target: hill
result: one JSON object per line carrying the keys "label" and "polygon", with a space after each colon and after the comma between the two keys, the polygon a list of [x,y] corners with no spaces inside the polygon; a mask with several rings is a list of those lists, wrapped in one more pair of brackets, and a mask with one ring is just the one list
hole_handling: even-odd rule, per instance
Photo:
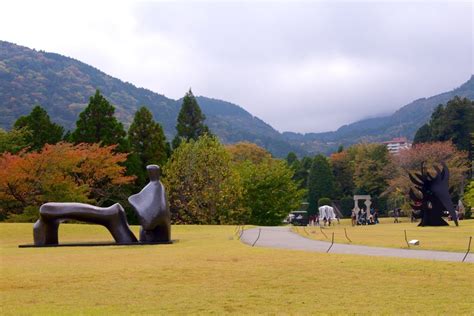
{"label": "hill", "polygon": [[340,145],[348,146],[355,143],[364,142],[376,142],[383,141],[402,136],[412,139],[418,129],[430,119],[431,114],[436,106],[440,104],[445,104],[455,96],[465,97],[470,99],[474,99],[474,75],[469,80],[456,89],[427,98],[422,98],[414,101],[404,106],[389,116],[380,117],[361,120],[351,124],[342,126],[337,130],[332,132],[303,134],[288,132],[283,133],[285,139],[296,146],[300,146],[310,153],[321,152],[329,153],[333,151]]}
{"label": "hill", "polygon": [[[33,106],[39,104],[46,109],[54,121],[64,126],[66,130],[74,128],[78,115],[87,104],[90,96],[98,89],[117,108],[116,115],[127,127],[130,123],[136,110],[141,106],[145,105],[151,110],[156,120],[162,125],[169,140],[174,136],[176,121],[182,100],[174,100],[163,95],[114,78],[91,66],[74,59],[57,54],[34,50],[4,41],[0,41],[0,128],[9,129],[17,118],[30,112]],[[340,145],[346,146],[360,142],[378,142],[401,136],[412,139],[417,129],[428,121],[433,110],[439,104],[444,104],[456,95],[474,99],[474,75],[465,83],[456,89],[427,98],[418,99],[404,106],[391,115],[363,120],[344,126],[333,132],[300,134],[291,132],[280,133],[259,118],[255,117],[238,105],[224,101],[201,96],[197,100],[206,116],[206,122],[212,131],[225,143],[234,143],[240,141],[250,141],[262,146],[278,157],[284,157],[288,152],[293,151],[300,155],[320,153],[330,154]]]}
{"label": "hill", "polygon": [[[34,105],[39,104],[46,109],[54,121],[64,126],[66,130],[74,128],[78,115],[88,103],[88,99],[98,89],[116,108],[116,116],[128,127],[136,110],[144,104],[152,111],[156,120],[162,124],[168,139],[174,136],[176,120],[181,104],[181,100],[174,100],[144,88],[139,88],[130,83],[114,78],[91,66],[74,59],[57,54],[34,50],[4,41],[0,41],[0,128],[9,129],[18,117],[29,113]],[[253,116],[242,108],[234,104],[219,100],[198,96],[198,101],[207,118],[206,122],[213,133],[217,135],[226,143],[249,141],[261,145],[277,156],[285,156],[290,149],[302,154],[305,150],[293,146],[283,139],[280,133],[261,120]]]}

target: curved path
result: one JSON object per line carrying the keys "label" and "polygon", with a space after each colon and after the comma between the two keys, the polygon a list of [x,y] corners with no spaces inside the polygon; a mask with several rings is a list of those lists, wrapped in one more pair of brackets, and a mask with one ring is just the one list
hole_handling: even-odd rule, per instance
{"label": "curved path", "polygon": [[[254,246],[310,251],[326,253],[331,244],[330,242],[320,241],[309,239],[292,232],[289,227],[259,227],[250,229],[244,231],[241,237],[241,241],[247,244],[252,245],[257,238],[260,230],[260,237]],[[413,250],[392,248],[376,247],[358,245],[340,244],[334,243],[329,252],[331,253],[348,254],[410,258],[432,260],[461,262],[464,257],[465,253],[439,251],[419,250]],[[474,263],[474,255],[470,252],[464,261]]]}

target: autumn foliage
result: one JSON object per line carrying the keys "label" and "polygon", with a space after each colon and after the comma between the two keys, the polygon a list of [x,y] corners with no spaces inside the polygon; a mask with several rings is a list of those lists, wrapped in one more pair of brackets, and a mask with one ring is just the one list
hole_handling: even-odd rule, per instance
{"label": "autumn foliage", "polygon": [[45,145],[41,151],[35,152],[22,151],[17,154],[4,153],[0,157],[0,211],[4,217],[9,214],[21,213],[27,207],[38,207],[45,202],[54,201],[60,202],[65,201],[86,202],[100,205],[112,195],[117,193],[118,188],[133,181],[135,177],[125,176],[125,168],[121,164],[127,159],[127,154],[118,153],[114,152],[115,146],[102,147],[98,144],[81,144],[75,145],[68,143],[60,143],[53,145]]}
{"label": "autumn foliage", "polygon": [[449,181],[450,187],[454,189],[454,193],[459,193],[462,189],[463,182],[469,169],[468,152],[460,151],[454,146],[452,142],[448,141],[446,142],[441,142],[423,143],[415,145],[410,149],[401,151],[400,154],[392,157],[392,163],[387,171],[390,176],[388,190],[385,192],[393,196],[398,195],[408,196],[409,188],[413,185],[408,177],[408,172],[419,172],[422,162],[425,162],[431,174],[436,174],[435,170],[433,169],[433,165],[438,165],[442,162],[446,163],[450,172],[450,177]]}

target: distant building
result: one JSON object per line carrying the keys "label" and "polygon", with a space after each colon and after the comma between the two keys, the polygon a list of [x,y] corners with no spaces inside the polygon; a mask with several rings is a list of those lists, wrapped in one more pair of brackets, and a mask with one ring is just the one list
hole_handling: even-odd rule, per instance
{"label": "distant building", "polygon": [[399,150],[407,149],[411,148],[412,144],[404,137],[399,137],[401,138],[395,138],[389,141],[383,142],[387,147],[388,151],[392,154],[397,154],[401,151]]}

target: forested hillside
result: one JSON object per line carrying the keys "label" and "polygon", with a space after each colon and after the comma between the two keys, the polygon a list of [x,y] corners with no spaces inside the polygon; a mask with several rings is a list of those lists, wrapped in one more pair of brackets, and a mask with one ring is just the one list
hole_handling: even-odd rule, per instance
{"label": "forested hillside", "polygon": [[[46,109],[54,121],[64,126],[66,130],[72,129],[78,116],[97,89],[115,106],[117,117],[128,127],[136,110],[143,105],[147,106],[152,112],[155,118],[163,127],[168,139],[174,136],[177,116],[181,104],[181,100],[174,100],[144,88],[139,88],[131,84],[112,77],[93,67],[71,58],[52,53],[34,50],[0,40],[0,128],[9,129],[17,118],[30,112],[35,105],[40,105]],[[294,147],[284,140],[280,133],[261,120],[253,116],[242,108],[234,104],[199,96],[198,101],[207,118],[206,122],[213,133],[218,135],[226,144],[245,140],[256,143],[266,148],[277,156],[283,156],[292,150],[304,154],[304,150]]]}
{"label": "forested hillside", "polygon": [[[34,50],[7,42],[0,41],[0,128],[9,129],[18,117],[28,114],[35,105],[40,105],[46,109],[54,121],[64,126],[66,130],[72,129],[78,116],[97,89],[115,106],[117,117],[128,127],[136,110],[143,105],[149,108],[158,122],[163,126],[166,135],[170,140],[175,134],[176,119],[182,100],[174,100],[154,92],[114,78],[91,66],[71,58],[57,54]],[[206,123],[214,134],[218,135],[224,143],[233,143],[243,141],[253,142],[267,149],[276,156],[281,157],[292,151],[300,155],[320,153],[328,154],[334,151],[341,144],[346,146],[361,142],[375,142],[388,140],[394,137],[404,136],[412,140],[417,129],[428,121],[433,109],[439,104],[444,104],[456,95],[474,100],[474,76],[465,83],[452,91],[414,101],[389,116],[367,119],[343,126],[333,132],[300,134],[291,132],[280,133],[260,119],[255,117],[238,105],[215,99],[204,97],[197,97],[198,102],[207,118]]]}

